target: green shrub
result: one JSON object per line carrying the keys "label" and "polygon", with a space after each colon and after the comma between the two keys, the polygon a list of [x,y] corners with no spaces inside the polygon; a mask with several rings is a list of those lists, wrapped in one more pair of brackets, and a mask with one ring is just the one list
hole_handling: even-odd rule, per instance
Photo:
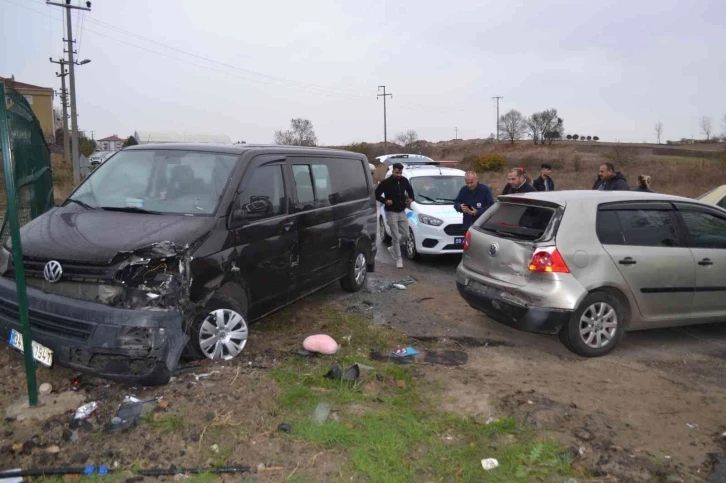
{"label": "green shrub", "polygon": [[506,165],[506,160],[503,154],[491,153],[473,157],[475,158],[469,160],[471,168],[477,172],[494,171],[502,171]]}

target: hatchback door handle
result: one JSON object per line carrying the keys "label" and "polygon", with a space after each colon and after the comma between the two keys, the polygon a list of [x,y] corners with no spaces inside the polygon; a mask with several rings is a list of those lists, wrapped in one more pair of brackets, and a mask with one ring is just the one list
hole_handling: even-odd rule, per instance
{"label": "hatchback door handle", "polygon": [[713,265],[713,263],[710,259],[706,258],[705,258],[697,263],[702,266],[709,266]]}
{"label": "hatchback door handle", "polygon": [[637,263],[635,260],[630,257],[626,257],[618,262],[619,264],[624,265],[633,265]]}

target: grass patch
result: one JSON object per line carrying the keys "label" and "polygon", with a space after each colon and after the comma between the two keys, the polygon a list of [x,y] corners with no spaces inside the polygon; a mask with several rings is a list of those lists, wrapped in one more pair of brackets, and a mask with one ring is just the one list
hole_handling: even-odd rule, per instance
{"label": "grass patch", "polygon": [[[397,335],[375,328],[365,318],[331,312],[323,313],[329,332],[351,333],[351,344],[343,346],[334,358],[291,357],[268,374],[280,387],[277,401],[280,420],[292,424],[291,438],[308,441],[324,449],[345,452],[347,458],[342,477],[362,476],[373,482],[478,481],[526,482],[535,477],[572,474],[571,466],[562,447],[553,442],[540,440],[529,430],[520,427],[514,419],[506,418],[487,424],[438,410],[431,396],[432,386],[424,380],[416,377],[412,368],[393,364],[369,361],[366,356],[373,345],[390,348]],[[334,381],[323,377],[335,361],[345,368],[356,361],[371,366],[373,370],[363,371],[359,380],[352,382]],[[320,401],[327,402],[339,417],[339,423],[331,417],[322,425],[312,421],[312,414]],[[481,459],[490,457],[499,459],[500,467],[487,473],[481,466]]]}
{"label": "grass patch", "polygon": [[171,415],[162,417],[158,417],[158,413],[151,413],[144,417],[144,422],[151,427],[160,431],[165,434],[169,434],[184,428],[184,419],[180,416],[173,416]]}

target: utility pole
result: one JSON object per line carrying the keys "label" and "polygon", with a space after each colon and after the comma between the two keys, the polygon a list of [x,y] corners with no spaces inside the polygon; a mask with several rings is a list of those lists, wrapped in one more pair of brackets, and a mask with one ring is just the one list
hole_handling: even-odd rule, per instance
{"label": "utility pole", "polygon": [[392,97],[392,93],[386,93],[386,85],[382,86],[378,86],[379,92],[382,87],[383,91],[383,94],[377,94],[377,100],[379,97],[383,97],[384,117],[384,154],[387,154],[387,122],[386,101],[386,97]]}
{"label": "utility pole", "polygon": [[95,131],[92,130],[90,131],[92,136],[92,141],[95,141]]}
{"label": "utility pole", "polygon": [[56,63],[60,65],[61,72],[56,74],[56,76],[61,78],[62,87],[60,97],[62,104],[64,150],[64,158],[66,162],[71,162],[70,146],[70,142],[68,128],[68,115],[67,110],[68,92],[66,88],[65,78],[68,74],[65,68],[66,63],[65,59],[59,59],[57,62],[50,58],[50,63]]}
{"label": "utility pole", "polygon": [[497,127],[496,134],[497,132],[496,138],[497,144],[499,141],[500,137],[499,132],[500,134],[499,125],[499,100],[504,97],[500,96],[496,96],[492,97],[492,99],[496,99],[497,108],[496,115],[496,129]]}
{"label": "utility pole", "polygon": [[90,11],[91,1],[86,2],[87,7],[71,5],[71,0],[65,0],[65,3],[55,3],[47,1],[46,4],[62,7],[66,10],[67,46],[68,59],[67,63],[69,67],[70,93],[71,122],[72,132],[72,155],[73,177],[74,185],[77,186],[80,182],[81,178],[80,173],[80,152],[78,138],[76,103],[74,60],[73,40],[72,35],[71,10],[75,9],[80,10]]}
{"label": "utility pole", "polygon": [[458,127],[455,127],[455,140],[458,140]]}

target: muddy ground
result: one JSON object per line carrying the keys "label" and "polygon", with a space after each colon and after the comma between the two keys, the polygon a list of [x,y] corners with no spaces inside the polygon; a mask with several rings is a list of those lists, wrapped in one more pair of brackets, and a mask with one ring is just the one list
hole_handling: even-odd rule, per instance
{"label": "muddy ground", "polygon": [[[581,481],[720,481],[726,471],[726,442],[721,435],[726,431],[726,324],[629,333],[610,356],[586,360],[567,351],[555,337],[522,333],[497,324],[464,304],[455,289],[454,278],[458,257],[406,262],[404,270],[397,270],[385,249],[380,249],[376,273],[370,274],[366,288],[358,294],[347,294],[334,285],[253,326],[249,343],[242,360],[222,364],[209,362],[176,377],[172,384],[159,388],[137,388],[85,378],[82,390],[87,401],[98,401],[101,407],[82,427],[71,429],[67,414],[42,422],[5,420],[0,432],[0,468],[101,464],[128,469],[144,467],[239,465],[251,466],[250,474],[221,477],[223,481],[293,481],[303,473],[309,481],[337,481],[343,479],[346,455],[302,440],[288,438],[277,429],[283,421],[274,404],[281,387],[270,383],[269,375],[279,362],[296,356],[296,347],[306,335],[326,328],[316,320],[322,310],[367,317],[372,324],[403,331],[417,348],[465,350],[469,361],[457,368],[416,362],[416,377],[427,382],[441,409],[469,416],[474,422],[510,416],[544,437],[553,437],[568,449]],[[142,424],[123,433],[107,434],[105,429],[126,394],[144,399],[162,396],[165,402],[143,418]],[[25,393],[22,358],[8,348],[0,349],[0,405],[4,407]],[[50,382],[57,391],[67,390],[76,374],[61,368],[50,370],[38,369],[39,382]],[[389,287],[391,281],[414,279],[405,291]],[[284,331],[267,330],[284,321]]]}

